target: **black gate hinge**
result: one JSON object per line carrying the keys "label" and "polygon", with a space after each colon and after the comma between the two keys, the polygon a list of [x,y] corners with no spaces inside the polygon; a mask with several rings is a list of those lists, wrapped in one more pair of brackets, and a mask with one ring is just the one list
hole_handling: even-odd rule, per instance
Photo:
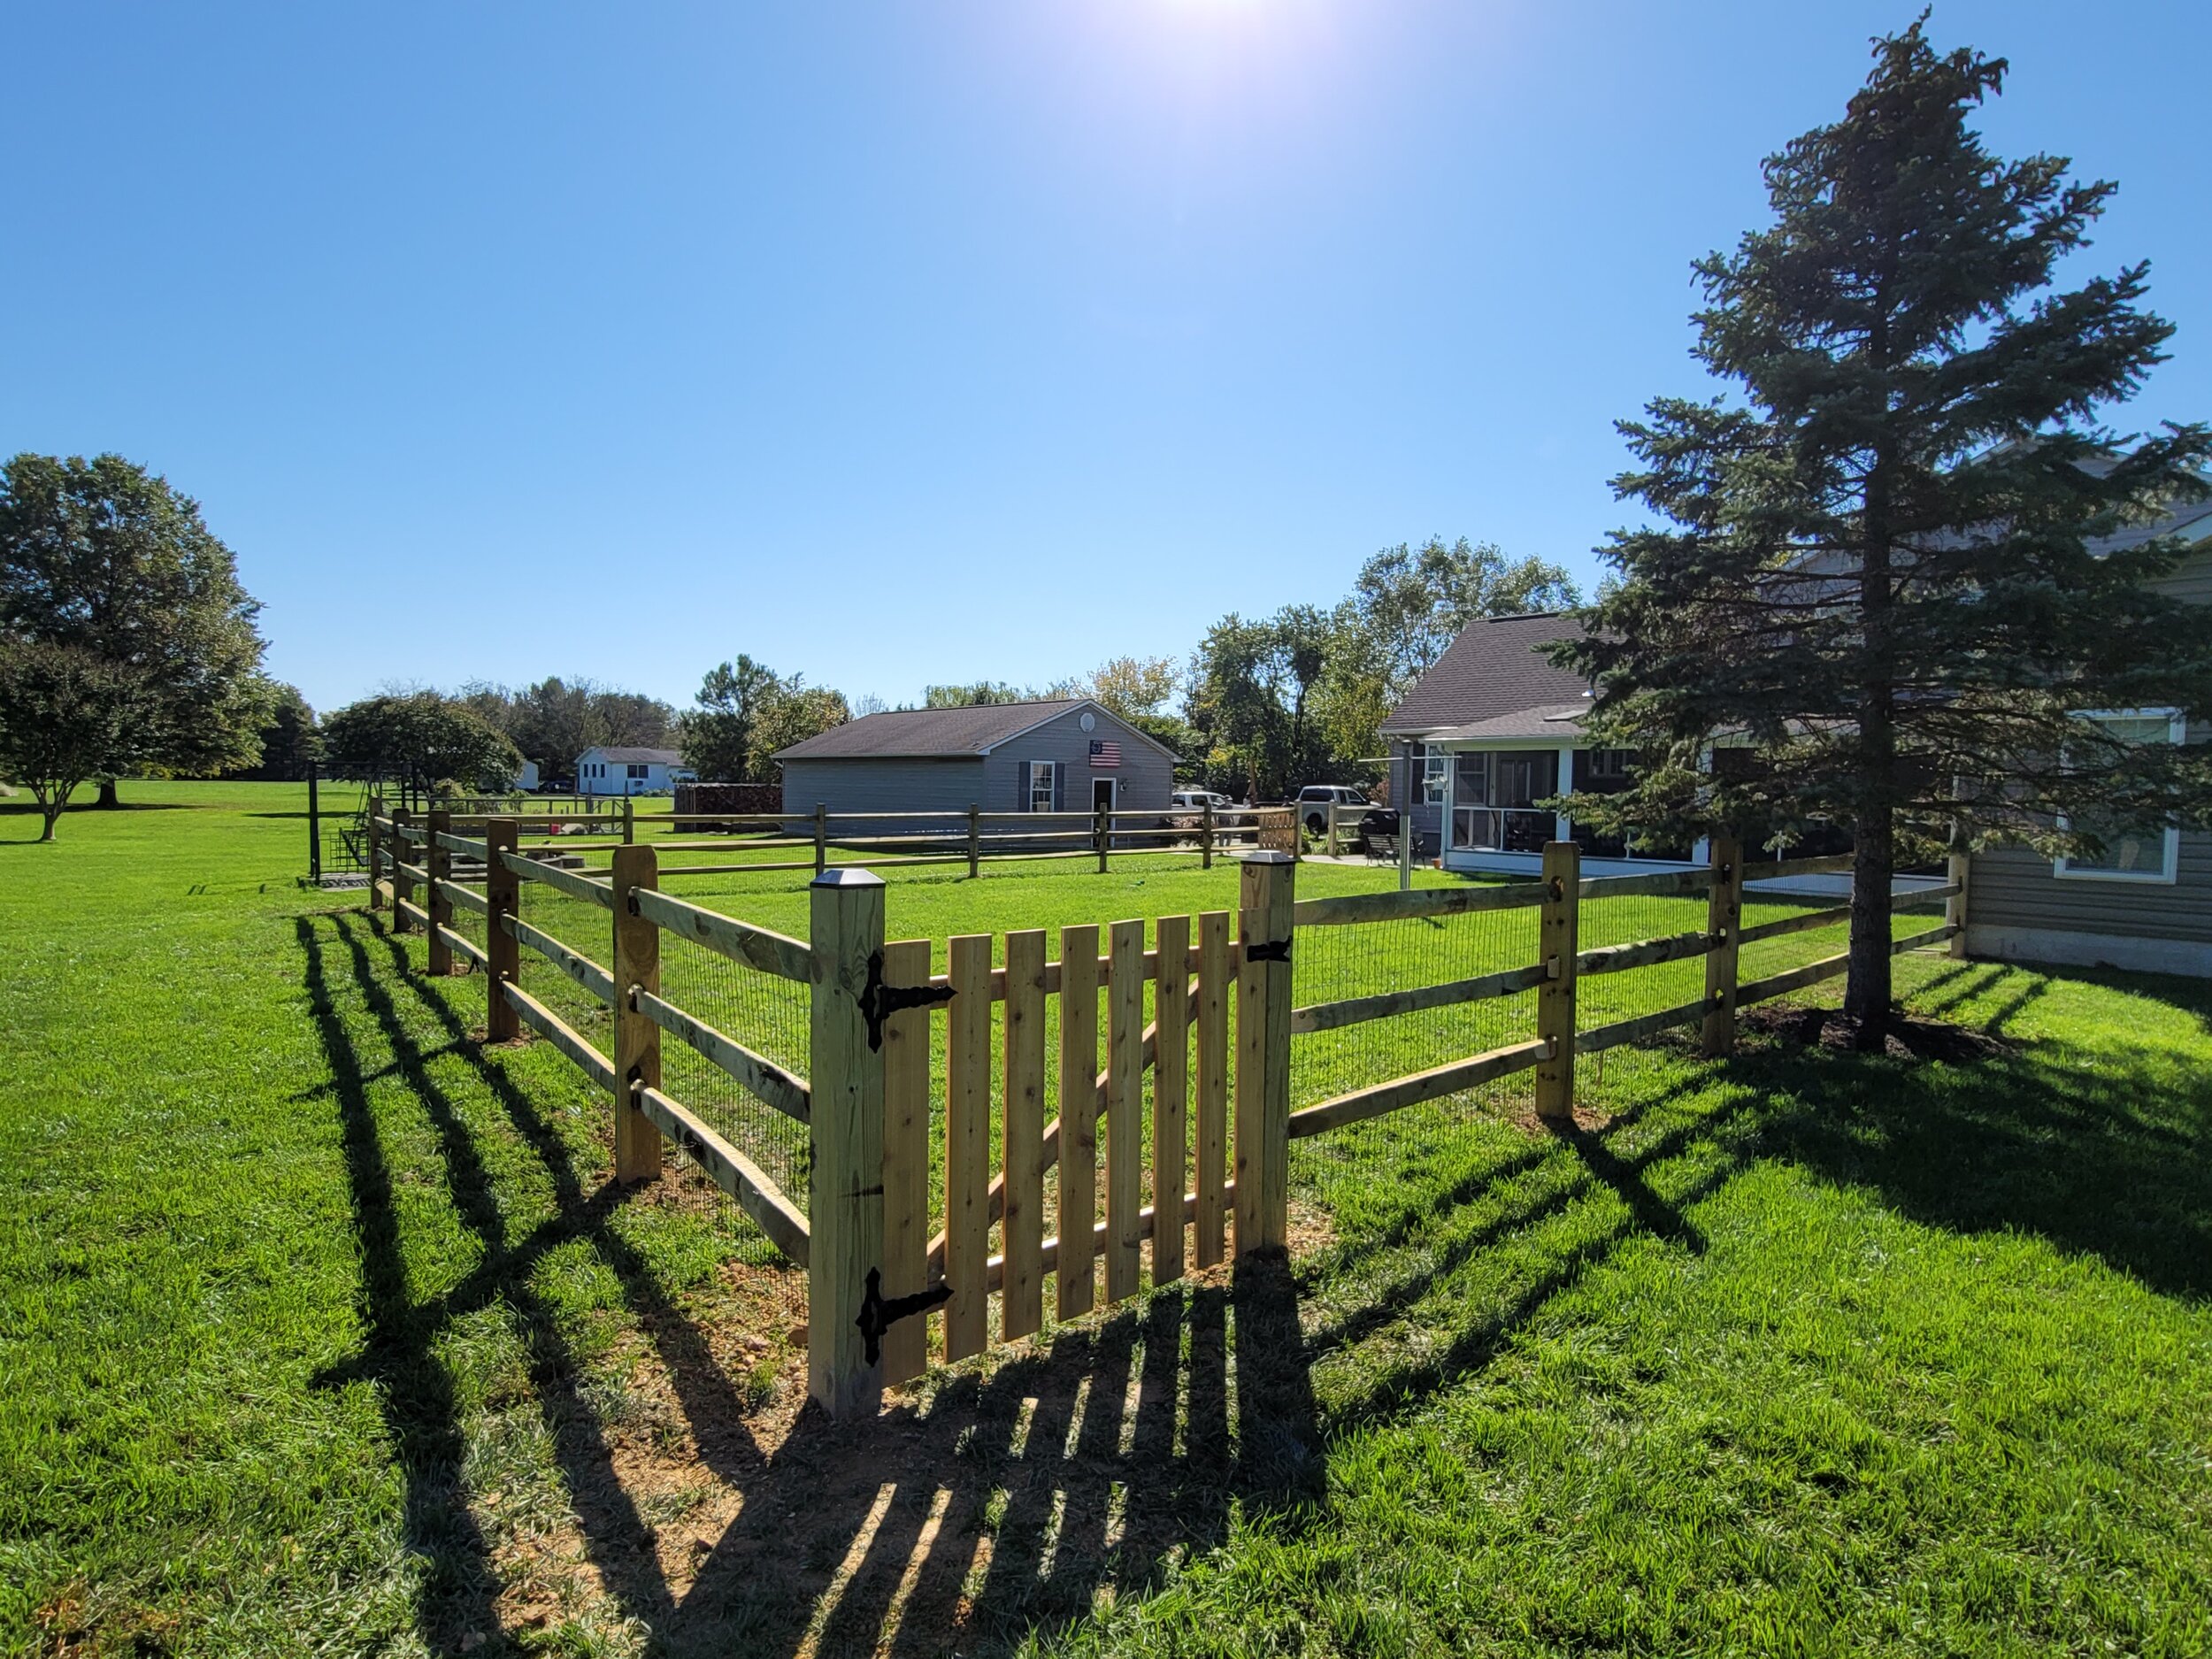
{"label": "black gate hinge", "polygon": [[1246,962],[1277,962],[1287,964],[1291,962],[1291,941],[1286,940],[1252,943],[1244,947],[1243,956]]}
{"label": "black gate hinge", "polygon": [[880,1269],[871,1268],[866,1275],[864,1301],[856,1323],[864,1340],[866,1363],[873,1365],[880,1359],[880,1340],[893,1324],[905,1317],[926,1313],[950,1299],[952,1287],[943,1283],[926,1290],[887,1300],[880,1295]]}
{"label": "black gate hinge", "polygon": [[956,993],[951,987],[890,987],[883,982],[881,951],[870,955],[867,984],[857,1003],[867,1025],[871,1051],[880,1050],[884,1022],[894,1013],[950,1002]]}

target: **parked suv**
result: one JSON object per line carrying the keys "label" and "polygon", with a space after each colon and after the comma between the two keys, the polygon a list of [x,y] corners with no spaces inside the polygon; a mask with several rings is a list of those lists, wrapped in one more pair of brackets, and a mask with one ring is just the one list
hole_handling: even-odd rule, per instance
{"label": "parked suv", "polygon": [[1217,829],[1248,825],[1248,810],[1219,793],[1203,789],[1183,789],[1173,792],[1171,798],[1171,814],[1167,827],[1194,830],[1201,826],[1206,809],[1210,803]]}
{"label": "parked suv", "polygon": [[1362,790],[1345,786],[1312,785],[1302,787],[1294,802],[1302,821],[1308,833],[1317,836],[1326,834],[1330,807],[1364,806],[1370,804]]}

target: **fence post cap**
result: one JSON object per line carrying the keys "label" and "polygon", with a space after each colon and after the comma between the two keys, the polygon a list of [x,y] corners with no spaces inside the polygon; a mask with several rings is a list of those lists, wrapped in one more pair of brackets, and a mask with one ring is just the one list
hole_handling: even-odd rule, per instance
{"label": "fence post cap", "polygon": [[852,867],[841,867],[826,870],[813,877],[808,885],[811,888],[854,888],[881,887],[886,885],[882,878],[867,870]]}
{"label": "fence post cap", "polygon": [[1289,864],[1294,862],[1291,856],[1279,850],[1267,849],[1253,851],[1238,855],[1238,862],[1248,864]]}

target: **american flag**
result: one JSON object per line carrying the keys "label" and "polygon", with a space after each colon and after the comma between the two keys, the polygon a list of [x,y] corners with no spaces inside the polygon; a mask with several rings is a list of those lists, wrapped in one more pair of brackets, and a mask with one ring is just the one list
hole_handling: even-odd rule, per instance
{"label": "american flag", "polygon": [[1119,768],[1121,757],[1118,741],[1110,740],[1092,740],[1089,744],[1090,764],[1094,770]]}

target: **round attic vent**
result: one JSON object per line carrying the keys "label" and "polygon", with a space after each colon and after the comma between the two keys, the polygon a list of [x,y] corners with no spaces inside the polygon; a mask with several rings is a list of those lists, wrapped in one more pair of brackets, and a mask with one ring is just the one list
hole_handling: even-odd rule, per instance
{"label": "round attic vent", "polygon": [[1079,729],[1087,734],[1096,727],[1095,716],[1087,710],[1079,716]]}

